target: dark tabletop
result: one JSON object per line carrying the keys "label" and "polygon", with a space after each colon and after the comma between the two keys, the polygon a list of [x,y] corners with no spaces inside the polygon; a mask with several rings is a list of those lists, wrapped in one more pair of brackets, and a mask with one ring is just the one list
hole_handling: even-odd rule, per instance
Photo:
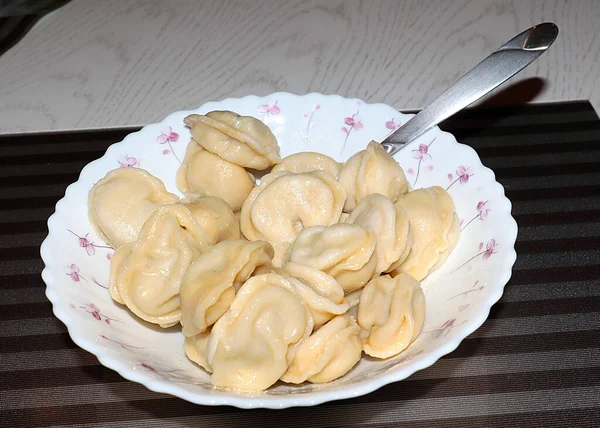
{"label": "dark tabletop", "polygon": [[442,127],[476,149],[484,164],[493,169],[513,204],[513,214],[520,228],[516,247],[518,258],[502,299],[492,309],[489,319],[452,353],[404,381],[389,385],[367,396],[306,408],[244,411],[229,407],[204,407],[149,390],[100,365],[95,357],[73,344],[62,323],[53,317],[51,305],[45,296],[39,247],[47,232],[46,221],[68,184],[77,180],[81,167],[102,155],[107,147],[135,129],[0,136],[0,427],[68,426],[73,427],[206,427],[210,426],[271,427],[401,426],[412,427],[600,427],[600,121],[588,102],[582,102],[495,109],[475,109],[463,112]]}

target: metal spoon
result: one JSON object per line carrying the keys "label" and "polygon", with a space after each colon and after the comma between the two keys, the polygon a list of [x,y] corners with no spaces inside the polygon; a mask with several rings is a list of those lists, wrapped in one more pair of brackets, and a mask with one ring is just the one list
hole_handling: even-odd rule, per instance
{"label": "metal spoon", "polygon": [[431,128],[482,97],[503,83],[526,67],[548,49],[558,35],[558,27],[553,23],[543,23],[532,27],[513,38],[474,67],[449,88],[381,143],[388,153],[393,155],[407,146],[410,141],[416,138]]}

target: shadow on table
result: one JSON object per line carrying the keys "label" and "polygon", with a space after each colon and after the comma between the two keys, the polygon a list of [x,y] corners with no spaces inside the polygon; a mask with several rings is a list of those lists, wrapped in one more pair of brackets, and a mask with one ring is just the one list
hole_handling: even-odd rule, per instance
{"label": "shadow on table", "polygon": [[510,117],[518,115],[520,111],[524,108],[526,104],[534,100],[543,91],[546,86],[546,80],[536,77],[526,79],[502,86],[481,101],[466,109],[456,114],[440,124],[440,128],[448,131],[452,133],[460,140],[476,135],[479,130],[496,125]]}

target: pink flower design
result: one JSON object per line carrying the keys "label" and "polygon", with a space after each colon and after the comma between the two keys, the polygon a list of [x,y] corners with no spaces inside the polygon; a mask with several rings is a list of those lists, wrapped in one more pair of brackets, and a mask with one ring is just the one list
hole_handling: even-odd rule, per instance
{"label": "pink flower design", "polygon": [[264,115],[263,122],[269,126],[271,115],[275,116],[279,115],[281,111],[280,107],[277,105],[278,101],[277,100],[272,104],[265,104],[261,105],[258,107],[258,111]]}
{"label": "pink flower design", "polygon": [[277,106],[278,101],[275,101],[275,103],[271,105],[267,104],[262,104],[264,105],[259,106],[258,110],[262,113],[266,113],[270,114],[277,115],[280,113],[280,109],[278,105]]}
{"label": "pink flower design", "polygon": [[386,122],[385,124],[386,128],[391,130],[394,131],[400,127],[401,125],[395,123],[395,119],[393,117],[392,119]]}
{"label": "pink flower design", "polygon": [[305,137],[307,144],[308,142],[309,134],[310,130],[314,124],[313,121],[312,122],[315,113],[320,110],[321,107],[320,104],[315,105],[315,106],[310,114],[304,114],[303,117],[308,120],[308,121],[306,128],[306,132]]}
{"label": "pink flower design", "polygon": [[475,281],[475,282],[472,287],[468,290],[458,294],[450,298],[445,302],[447,302],[461,296],[465,296],[474,292],[482,291],[485,287],[484,285],[479,285],[479,281]]}
{"label": "pink flower design", "polygon": [[496,248],[498,245],[495,239],[492,238],[485,244],[485,248],[483,242],[480,243],[478,249],[479,252],[451,272],[453,273],[457,271],[479,256],[483,256],[483,260],[488,260],[492,255],[497,253]]}
{"label": "pink flower design", "polygon": [[[447,191],[457,182],[461,183],[459,184],[464,184],[468,183],[470,177],[474,175],[469,167],[461,166],[459,166],[456,171],[457,177],[446,189]],[[450,180],[454,179],[453,178],[452,174],[448,174],[449,181]]]}
{"label": "pink flower design", "polygon": [[[412,150],[412,156],[414,159],[418,159],[418,162],[416,176],[413,185],[417,185],[416,184],[419,178],[422,163],[428,159],[433,159],[429,151],[430,146],[435,142],[436,138],[435,138],[428,144],[420,144],[418,149]],[[429,171],[433,170],[428,168]]]}
{"label": "pink flower design", "polygon": [[179,134],[171,130],[173,129],[169,126],[162,129],[160,134],[157,138],[157,142],[162,145],[167,143],[170,149],[165,149],[161,152],[166,155],[172,153],[178,162],[181,163],[181,160],[177,156],[173,149],[172,143],[177,142],[179,138]]}
{"label": "pink flower design", "polygon": [[94,278],[92,276],[92,282],[101,287],[105,289],[108,289],[108,287],[103,285]]}
{"label": "pink flower design", "polygon": [[92,315],[93,318],[99,321],[103,321],[110,326],[111,322],[111,321],[115,321],[120,322],[114,318],[108,317],[102,314],[97,306],[92,303],[90,303],[79,307],[83,309],[87,312]]}
{"label": "pink flower design", "polygon": [[68,232],[69,232],[78,238],[78,243],[80,247],[85,248],[86,251],[89,257],[95,254],[97,248],[101,248],[112,249],[112,248],[108,246],[98,245],[88,240],[89,233],[82,237],[71,230],[67,228]]}
{"label": "pink flower design", "polygon": [[358,117],[359,111],[358,109],[357,112],[350,117],[346,117],[343,122],[349,127],[341,127],[342,132],[346,134],[346,135],[341,151],[342,152],[344,151],[349,137],[352,130],[358,131],[364,128],[364,125]]}
{"label": "pink flower design", "polygon": [[171,370],[159,369],[154,367],[146,363],[140,363],[139,366],[140,367],[153,373],[158,374],[169,374],[179,372],[183,370],[179,369]]}
{"label": "pink flower design", "polygon": [[68,272],[67,270],[66,275],[71,277],[71,279],[75,282],[80,282],[80,280],[85,280],[83,281],[89,282],[79,273],[80,271],[79,267],[75,264],[71,264],[70,266],[67,266]]}
{"label": "pink flower design", "polygon": [[169,126],[167,127],[166,127],[161,130],[161,134],[157,137],[157,141],[161,144],[163,144],[171,142],[177,142],[179,138],[179,134],[175,132],[173,132],[171,127]]}
{"label": "pink flower design", "polygon": [[476,208],[478,212],[478,216],[481,220],[485,220],[491,210],[491,209],[487,207],[488,201],[479,201]]}
{"label": "pink flower design", "polygon": [[413,155],[411,156],[416,159],[421,159],[426,156],[428,156],[430,160],[432,158],[430,154],[428,153],[429,147],[428,145],[424,144],[420,144],[418,149],[412,151]]}
{"label": "pink flower design", "polygon": [[[468,223],[463,227],[461,227],[461,231],[462,231],[471,224],[474,220],[478,219],[482,220],[482,221],[486,219],[488,215],[491,210],[488,205],[488,201],[479,201],[476,207],[477,213],[474,217],[470,219]],[[462,226],[462,221],[461,224]]]}
{"label": "pink flower design", "polygon": [[494,250],[497,245],[495,239],[491,239],[486,245],[486,249],[483,255],[483,259],[485,260],[489,259],[492,255],[498,253]]}
{"label": "pink flower design", "polygon": [[456,319],[450,319],[445,322],[439,327],[433,330],[425,332],[426,333],[431,333],[434,338],[437,338],[441,336],[447,336],[450,330],[458,326],[459,325],[463,324],[467,321],[464,321],[459,324],[454,324],[456,323]]}
{"label": "pink flower design", "polygon": [[469,177],[473,175],[473,174],[469,168],[460,165],[456,172],[459,178],[459,180],[461,184],[465,184],[469,181]]}
{"label": "pink flower design", "polygon": [[127,155],[125,155],[119,159],[118,162],[120,166],[120,168],[126,168],[139,167],[139,162],[135,157],[131,157]]}
{"label": "pink flower design", "polygon": [[121,348],[126,349],[144,349],[144,347],[135,346],[124,343],[110,338],[104,335],[100,335],[99,337],[110,342],[118,344]]}

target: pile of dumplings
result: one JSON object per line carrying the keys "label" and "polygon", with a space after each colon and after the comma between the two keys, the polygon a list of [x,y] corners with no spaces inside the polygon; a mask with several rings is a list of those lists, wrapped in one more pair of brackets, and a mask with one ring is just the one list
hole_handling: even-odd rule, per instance
{"label": "pile of dumplings", "polygon": [[[202,115],[192,114],[183,119],[193,135],[176,178],[184,199],[169,192],[160,180],[141,168],[122,168],[111,171],[93,186],[88,196],[89,217],[98,234],[116,250],[111,258],[109,288],[112,299],[125,306],[139,318],[165,328],[180,324],[187,356],[210,374],[214,386],[251,391],[265,390],[279,380],[293,384],[330,382],[344,375],[355,366],[363,354],[382,359],[400,354],[419,336],[425,317],[425,298],[419,282],[442,265],[459,240],[459,225],[452,199],[442,187],[411,189],[400,166],[376,141],[341,164],[321,153],[303,152],[280,159],[278,142],[268,127],[259,120],[227,111],[215,111]],[[251,172],[271,170],[257,183]]]}

